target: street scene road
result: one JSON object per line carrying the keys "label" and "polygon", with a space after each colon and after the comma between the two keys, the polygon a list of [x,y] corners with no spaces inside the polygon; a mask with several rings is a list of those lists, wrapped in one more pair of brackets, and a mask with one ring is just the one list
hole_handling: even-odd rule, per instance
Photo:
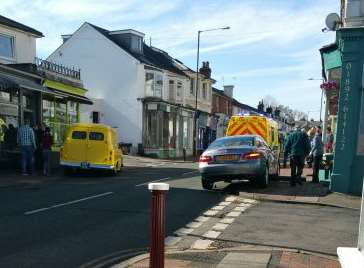
{"label": "street scene road", "polygon": [[[0,188],[0,200],[2,204],[0,211],[0,241],[2,250],[0,260],[0,267],[94,267],[98,265],[108,265],[147,251],[149,240],[150,208],[150,194],[147,188],[147,184],[154,181],[162,181],[170,184],[171,188],[167,195],[166,236],[174,236],[174,232],[192,222],[206,211],[220,203],[227,197],[245,190],[251,192],[258,189],[248,183],[221,184],[213,191],[202,190],[201,182],[195,163],[189,163],[157,160],[135,157],[126,157],[125,166],[121,174],[117,176],[107,176],[90,172],[67,177],[57,176],[48,179],[40,178],[23,178],[18,184],[6,185]],[[336,246],[341,245],[354,246],[357,233],[351,229],[358,224],[358,210],[305,205],[273,203],[266,202],[258,205],[243,217],[236,220],[236,224],[231,226],[218,240],[221,247],[251,244],[304,249],[335,255]],[[203,234],[206,229],[196,230],[192,237],[184,239],[181,247],[189,247],[198,236]],[[266,217],[271,218],[267,223]]]}

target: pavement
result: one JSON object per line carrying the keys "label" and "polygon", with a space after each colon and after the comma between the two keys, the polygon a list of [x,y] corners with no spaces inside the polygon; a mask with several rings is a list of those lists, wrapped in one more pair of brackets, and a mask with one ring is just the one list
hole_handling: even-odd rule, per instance
{"label": "pavement", "polygon": [[288,170],[282,170],[282,177],[270,183],[268,188],[260,189],[248,182],[216,183],[213,191],[202,190],[196,164],[191,161],[175,161],[126,156],[124,169],[117,177],[101,173],[87,172],[66,178],[59,170],[49,177],[39,176],[24,177],[11,171],[2,171],[0,175],[0,217],[0,267],[109,267],[137,256],[142,259],[134,259],[133,265],[147,265],[147,255],[139,255],[147,252],[150,196],[147,186],[149,182],[165,182],[171,184],[167,197],[166,234],[166,267],[230,267],[241,260],[253,267],[337,267],[336,246],[356,246],[361,197],[331,193],[327,186],[310,183],[309,170],[305,170],[306,181],[302,186],[290,187],[287,177]]}

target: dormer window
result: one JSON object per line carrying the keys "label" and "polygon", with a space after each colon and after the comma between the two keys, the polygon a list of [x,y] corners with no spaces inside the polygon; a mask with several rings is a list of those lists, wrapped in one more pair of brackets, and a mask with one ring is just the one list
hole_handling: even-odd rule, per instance
{"label": "dormer window", "polygon": [[137,53],[142,54],[143,52],[143,42],[144,34],[140,32],[130,29],[126,29],[128,30],[124,30],[110,31],[109,34],[113,40],[113,41],[131,51]]}
{"label": "dormer window", "polygon": [[0,57],[7,58],[14,58],[14,37],[6,35],[0,34]]}

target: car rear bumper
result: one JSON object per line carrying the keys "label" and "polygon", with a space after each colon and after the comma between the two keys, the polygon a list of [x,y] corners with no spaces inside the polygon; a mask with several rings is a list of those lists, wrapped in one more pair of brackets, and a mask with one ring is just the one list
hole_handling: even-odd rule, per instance
{"label": "car rear bumper", "polygon": [[64,161],[60,161],[60,165],[65,167],[69,167],[85,169],[103,169],[110,170],[114,169],[114,167],[113,165],[105,164],[96,164],[84,162],[76,162]]}
{"label": "car rear bumper", "polygon": [[251,177],[263,174],[265,170],[265,167],[259,159],[255,161],[243,162],[239,163],[235,163],[213,164],[200,164],[199,171],[202,176],[206,177],[210,180],[220,179],[222,180],[226,178],[238,178]]}

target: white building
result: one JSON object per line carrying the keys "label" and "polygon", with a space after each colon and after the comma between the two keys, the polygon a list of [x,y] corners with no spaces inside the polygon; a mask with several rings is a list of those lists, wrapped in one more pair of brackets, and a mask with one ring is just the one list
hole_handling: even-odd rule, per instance
{"label": "white building", "polygon": [[192,154],[193,126],[194,109],[187,107],[186,95],[189,91],[190,81],[189,77],[167,53],[156,48],[145,45],[143,41],[144,34],[134,30],[127,30],[109,31],[85,22],[78,30],[71,35],[63,35],[63,44],[50,55],[48,59],[64,65],[73,65],[81,69],[84,86],[89,89],[89,97],[95,100],[95,105],[84,110],[83,119],[84,121],[105,123],[118,128],[120,142],[131,144],[133,152],[137,151],[161,157],[172,157],[181,156],[185,148],[187,154]]}

